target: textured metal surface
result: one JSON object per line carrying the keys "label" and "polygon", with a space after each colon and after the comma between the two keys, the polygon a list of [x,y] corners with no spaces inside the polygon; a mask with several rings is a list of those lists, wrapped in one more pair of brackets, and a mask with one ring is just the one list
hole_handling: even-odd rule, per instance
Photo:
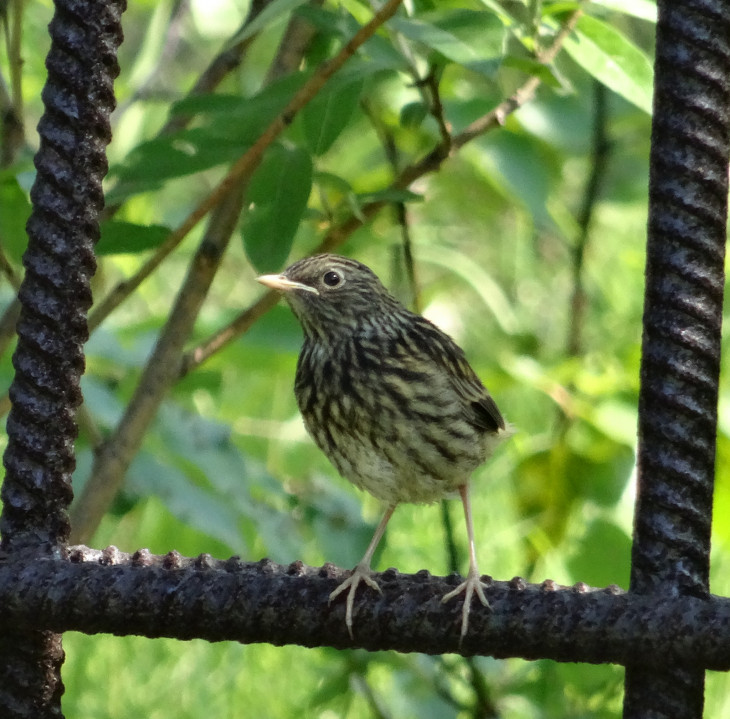
{"label": "textured metal surface", "polygon": [[[113,80],[117,73],[116,50],[122,38],[120,20],[124,2],[58,0],[50,27],[52,45],[47,59],[48,79],[42,94],[46,110],[39,124],[41,143],[35,162],[38,173],[31,194],[33,209],[28,225],[29,244],[24,260],[26,271],[19,295],[23,306],[18,323],[18,344],[13,359],[16,375],[9,392],[13,405],[7,421],[8,445],[4,457],[6,476],[2,489],[3,512],[0,519],[2,562],[8,562],[22,555],[58,555],[69,531],[67,509],[72,496],[70,479],[74,466],[75,408],[80,402],[79,379],[84,366],[82,345],[87,336],[86,313],[91,302],[89,282],[95,267],[93,245],[99,235],[98,215],[103,205],[101,182],[107,168],[104,149],[110,138],[109,115],[114,105]],[[60,716],[60,666],[64,658],[59,637],[49,633],[33,632],[21,636],[9,632],[0,636],[0,713],[4,717],[31,717]]]}
{"label": "textured metal surface", "polygon": [[[632,562],[631,591],[643,594],[704,597],[708,592],[710,538],[724,277],[725,225],[727,210],[729,72],[730,68],[730,3],[709,0],[659,1],[654,110],[651,156],[649,226],[639,420],[638,494]],[[700,717],[702,713],[703,669],[651,672],[642,667],[628,667],[624,717]]]}
{"label": "textured metal surface", "polygon": [[[71,549],[70,560],[41,559],[0,568],[0,627],[42,626],[55,631],[76,630],[90,633],[137,634],[149,637],[196,638],[310,646],[361,647],[371,650],[417,651],[437,654],[459,650],[460,603],[442,604],[441,597],[461,579],[455,576],[440,579],[425,572],[405,576],[392,569],[376,576],[384,594],[364,588],[356,600],[353,642],[344,623],[344,601],[327,602],[330,593],[346,574],[330,564],[317,569],[297,562],[285,567],[266,560],[247,564],[235,558],[219,562],[206,555],[189,559],[174,552],[156,557],[144,549],[130,556],[111,547],[102,551],[85,548]],[[624,593],[616,588],[592,589],[582,584],[567,588],[548,581],[538,585],[517,578],[507,582],[489,582],[486,591],[493,611],[475,605],[470,618],[470,630],[461,647],[465,653],[500,657],[549,658],[562,661],[641,663],[648,668],[675,663],[730,669],[730,598],[665,598]]]}

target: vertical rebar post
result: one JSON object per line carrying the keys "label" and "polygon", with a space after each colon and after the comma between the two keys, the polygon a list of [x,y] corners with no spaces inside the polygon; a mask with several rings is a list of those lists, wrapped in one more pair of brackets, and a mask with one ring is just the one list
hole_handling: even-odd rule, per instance
{"label": "vertical rebar post", "polygon": [[[125,0],[57,0],[50,30],[52,43],[46,63],[48,76],[42,95],[46,110],[39,124],[40,147],[35,159],[37,176],[31,192],[33,208],[27,227],[29,242],[24,258],[25,275],[19,294],[22,307],[17,327],[18,343],[13,359],[16,374],[10,390],[12,409],[7,420],[8,444],[4,457],[6,475],[2,490],[0,562],[24,553],[38,556],[63,553],[69,530],[67,509],[72,497],[70,477],[75,465],[74,442],[77,432],[74,413],[81,399],[79,383],[84,367],[83,344],[88,337],[86,315],[91,302],[90,280],[95,268],[93,246],[99,236],[99,213],[103,207],[102,180],[107,170],[105,150],[111,135],[109,117],[114,105],[113,82],[118,72],[116,53],[122,38],[121,21]],[[0,701],[5,717],[61,717],[60,699],[63,689],[59,670],[64,657],[60,637],[48,632],[0,634]]]}
{"label": "vertical rebar post", "polygon": [[[730,3],[726,0],[659,0],[650,176],[650,195],[639,421],[638,483],[630,591],[643,594],[707,596],[709,589],[709,559],[718,393],[728,182],[728,123],[730,92]],[[693,667],[668,668],[660,673],[632,665],[627,669],[624,717],[698,719],[703,715],[704,670]]]}

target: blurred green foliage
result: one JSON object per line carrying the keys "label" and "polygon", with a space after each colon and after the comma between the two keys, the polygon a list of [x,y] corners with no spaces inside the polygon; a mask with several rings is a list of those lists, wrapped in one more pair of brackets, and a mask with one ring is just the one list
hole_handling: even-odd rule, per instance
{"label": "blurred green foliage", "polygon": [[[337,250],[368,263],[392,289],[456,338],[518,433],[473,479],[479,565],[493,577],[628,586],[651,102],[652,2],[608,0],[582,4],[586,12],[555,62],[545,68],[534,57],[579,3],[518,0],[415,1],[365,45],[269,149],[250,186],[239,241],[230,248],[196,325],[192,344],[209,337],[262,294],[253,278],[314,250],[326,229],[380,199],[391,202]],[[173,387],[128,474],[126,484],[95,536],[94,545],[194,554],[355,565],[369,539],[379,508],[340,478],[304,433],[291,390],[301,332],[286,308],[279,307]],[[132,273],[279,113],[294,92],[371,17],[370,4],[353,0],[315,5],[279,0],[234,39],[254,38],[242,64],[213,92],[187,99],[186,91],[246,17],[246,0],[140,0],[126,12],[107,199],[121,208],[103,227],[95,297]],[[64,710],[68,717],[235,717],[245,711],[263,717],[619,717],[623,674],[619,667],[343,652],[68,634]],[[90,337],[83,389],[91,422],[104,437],[116,427],[194,251],[200,229]],[[451,570],[439,508],[403,506],[395,513],[376,566],[445,574]],[[404,191],[389,187],[395,173],[417,162],[443,139],[425,78],[436,78],[446,129],[456,135],[536,75],[543,81],[533,100]],[[0,244],[12,263],[19,268],[34,138],[0,174]],[[32,129],[39,117],[50,0],[37,0],[23,17],[25,124]],[[722,386],[712,590],[727,594],[730,434],[727,379]],[[297,72],[265,85],[268,68],[292,12],[317,30]],[[729,708],[726,675],[708,679],[707,716],[725,716]],[[83,428],[78,444],[77,494],[89,475],[92,438]],[[193,117],[185,127],[162,137],[156,133],[169,117]],[[458,550],[464,554],[465,538],[460,510],[451,506]],[[396,204],[404,207],[413,265],[409,264]],[[8,352],[0,365],[0,382],[10,384],[12,371]],[[14,293],[4,282],[0,298],[7,305]],[[3,55],[0,71],[11,72]]]}

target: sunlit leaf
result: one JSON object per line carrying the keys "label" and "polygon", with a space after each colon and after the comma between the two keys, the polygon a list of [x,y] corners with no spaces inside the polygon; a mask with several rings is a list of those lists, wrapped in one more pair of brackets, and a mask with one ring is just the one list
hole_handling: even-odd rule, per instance
{"label": "sunlit leaf", "polygon": [[600,6],[632,16],[644,20],[655,23],[657,19],[657,5],[649,0],[592,0],[588,5],[588,9],[592,5]]}
{"label": "sunlit leaf", "polygon": [[612,90],[648,113],[652,113],[653,72],[650,60],[635,44],[615,28],[600,20],[584,15],[579,20],[574,33],[566,39],[565,48],[572,58],[589,73]]}
{"label": "sunlit leaf", "polygon": [[341,193],[346,194],[352,191],[352,187],[346,179],[333,173],[328,172],[316,171],[314,174],[315,181],[319,184]]}

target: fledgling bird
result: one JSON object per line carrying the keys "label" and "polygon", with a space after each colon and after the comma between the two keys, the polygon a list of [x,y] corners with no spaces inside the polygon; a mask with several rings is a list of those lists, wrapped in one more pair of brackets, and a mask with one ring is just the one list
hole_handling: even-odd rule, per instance
{"label": "fledgling bird", "polygon": [[386,504],[385,513],[363,557],[349,577],[330,594],[330,602],[347,590],[346,623],[352,638],[354,597],[360,582],[381,591],[372,575],[371,558],[398,503],[430,503],[458,492],[463,503],[469,544],[469,570],[465,581],[442,598],[443,603],[463,593],[461,637],[467,632],[473,594],[488,608],[477,565],[469,493],[470,474],[489,457],[496,445],[509,434],[500,411],[454,341],[431,322],[405,308],[387,290],[369,268],[354,260],[328,253],[298,260],[281,274],[258,276],[258,282],[282,292],[304,331],[304,341],[296,371],[295,394],[307,430],[341,475]]}

